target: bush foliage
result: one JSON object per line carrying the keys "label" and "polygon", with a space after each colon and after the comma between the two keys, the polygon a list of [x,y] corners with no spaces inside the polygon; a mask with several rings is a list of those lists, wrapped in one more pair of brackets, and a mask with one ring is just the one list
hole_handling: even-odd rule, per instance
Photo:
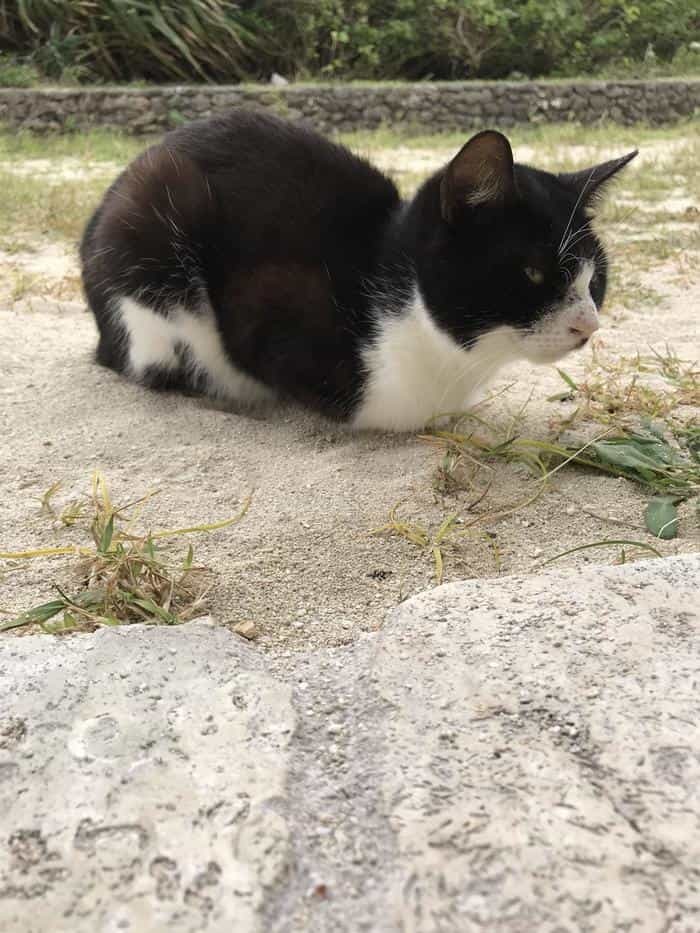
{"label": "bush foliage", "polygon": [[407,79],[527,76],[586,74],[617,68],[620,72],[696,70],[698,55],[689,50],[700,29],[698,0],[478,0],[169,0],[0,0],[0,42],[2,70],[26,81],[29,73],[51,80],[88,81],[234,81],[266,79],[275,71],[291,78],[330,78]]}

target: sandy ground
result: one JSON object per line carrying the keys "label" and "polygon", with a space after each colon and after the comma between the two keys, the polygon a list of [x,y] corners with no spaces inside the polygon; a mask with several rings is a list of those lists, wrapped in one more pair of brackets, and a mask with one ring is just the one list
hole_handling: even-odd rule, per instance
{"label": "sandy ground", "polygon": [[[15,550],[86,540],[85,529],[66,529],[41,513],[40,496],[53,482],[63,482],[55,506],[88,493],[93,470],[103,471],[115,502],[128,502],[153,489],[161,490],[144,512],[141,527],[178,527],[215,521],[233,515],[252,490],[252,505],[240,525],[192,537],[196,562],[210,566],[215,577],[209,603],[214,617],[223,623],[254,620],[262,647],[315,647],[352,641],[360,631],[380,627],[387,609],[436,582],[431,554],[401,539],[371,534],[401,501],[400,515],[434,532],[448,513],[470,520],[473,490],[446,497],[436,494],[433,481],[442,455],[428,441],[412,436],[356,435],[306,412],[281,405],[255,411],[222,410],[207,400],[148,392],[94,365],[95,328],[81,301],[47,298],[52,289],[38,288],[18,301],[5,300],[0,309],[0,414],[3,442],[0,448],[0,549]],[[645,493],[626,481],[564,468],[536,502],[501,519],[490,518],[445,549],[445,580],[535,571],[548,557],[599,539],[628,538],[654,543],[665,555],[699,550],[698,521],[684,514],[678,539],[656,543],[642,530]],[[609,309],[597,345],[599,352],[612,358],[672,345],[688,360],[700,357],[698,317],[700,286],[691,261],[675,261],[647,276],[663,299],[654,307]],[[546,400],[565,387],[555,369],[518,365],[500,373],[492,388],[499,395],[478,413],[504,429],[524,407],[522,434],[546,436],[555,420],[572,411],[572,404]],[[0,572],[0,610],[18,611],[51,598],[53,583],[71,585],[70,559],[5,562]],[[535,494],[536,481],[522,466],[494,464],[490,491],[475,513],[513,508]],[[48,243],[44,251],[0,257],[0,263],[23,264],[55,280],[74,279],[77,269],[71,249]],[[564,558],[562,565],[612,561],[616,552],[595,550]],[[568,358],[564,366],[575,380],[583,375],[587,353]],[[186,540],[173,546],[184,555]]]}

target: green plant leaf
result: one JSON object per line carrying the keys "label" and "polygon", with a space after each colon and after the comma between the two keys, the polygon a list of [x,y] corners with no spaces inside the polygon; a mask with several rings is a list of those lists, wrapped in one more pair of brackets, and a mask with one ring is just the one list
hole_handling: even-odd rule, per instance
{"label": "green plant leaf", "polygon": [[98,549],[101,554],[106,554],[109,550],[112,541],[114,529],[114,516],[112,513],[104,527],[99,544]]}
{"label": "green plant leaf", "polygon": [[570,388],[574,392],[578,391],[578,386],[570,376],[566,372],[561,369],[557,367],[557,371],[562,379]]}
{"label": "green plant leaf", "polygon": [[666,444],[666,440],[664,432],[663,426],[654,422],[647,416],[644,416],[641,420],[644,427],[647,431],[659,440]]}
{"label": "green plant leaf", "polygon": [[144,611],[154,617],[168,624],[177,624],[178,620],[174,615],[155,603],[151,598],[130,596],[129,602],[139,607]]}
{"label": "green plant leaf", "polygon": [[666,496],[659,496],[651,499],[648,504],[645,511],[645,523],[648,530],[657,538],[666,540],[676,538],[678,531],[678,518],[677,509],[673,498]]}
{"label": "green plant leaf", "polygon": [[63,610],[66,606],[66,602],[62,599],[42,604],[26,611],[16,618],[0,624],[0,631],[4,631],[25,625],[35,623],[42,624]]}

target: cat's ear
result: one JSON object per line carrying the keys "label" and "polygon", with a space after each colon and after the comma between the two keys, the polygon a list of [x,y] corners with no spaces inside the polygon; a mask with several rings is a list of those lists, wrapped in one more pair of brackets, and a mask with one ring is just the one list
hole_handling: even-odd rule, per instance
{"label": "cat's ear", "polygon": [[638,149],[623,156],[573,173],[562,173],[557,177],[576,193],[583,203],[588,203],[600,196],[605,185],[612,178],[638,154]]}
{"label": "cat's ear", "polygon": [[509,141],[499,132],[488,130],[479,133],[470,139],[448,165],[441,180],[441,207],[443,219],[452,224],[464,208],[488,205],[501,206],[515,196],[515,185],[512,150]]}

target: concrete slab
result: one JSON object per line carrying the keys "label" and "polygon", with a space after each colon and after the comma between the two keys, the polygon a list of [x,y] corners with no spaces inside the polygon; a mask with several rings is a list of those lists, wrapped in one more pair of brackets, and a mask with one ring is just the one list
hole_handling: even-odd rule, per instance
{"label": "concrete slab", "polygon": [[617,567],[451,584],[409,600],[391,616],[382,632],[346,648],[266,657],[226,630],[197,622],[175,629],[136,627],[69,639],[23,638],[0,642],[0,799],[4,844],[0,860],[0,929],[11,931],[370,931],[511,933],[632,930],[644,933],[698,933],[700,924],[700,557],[682,557]]}
{"label": "concrete slab", "polygon": [[501,586],[458,583],[411,602],[398,613],[382,640],[374,666],[378,691],[392,709],[386,716],[383,796],[396,841],[395,873],[388,877],[383,898],[392,917],[387,928],[404,930],[575,931],[698,931],[700,925],[700,594],[697,558],[504,581]]}
{"label": "concrete slab", "polygon": [[288,868],[289,846],[286,822],[275,809],[275,798],[284,792],[289,741],[295,721],[288,688],[262,672],[259,656],[238,637],[211,625],[196,623],[180,629],[135,627],[70,638],[30,637],[3,642],[0,675],[0,779],[3,845],[0,851],[0,929],[25,933],[119,931],[234,929],[246,932],[260,930],[260,909],[267,887],[280,882]]}

